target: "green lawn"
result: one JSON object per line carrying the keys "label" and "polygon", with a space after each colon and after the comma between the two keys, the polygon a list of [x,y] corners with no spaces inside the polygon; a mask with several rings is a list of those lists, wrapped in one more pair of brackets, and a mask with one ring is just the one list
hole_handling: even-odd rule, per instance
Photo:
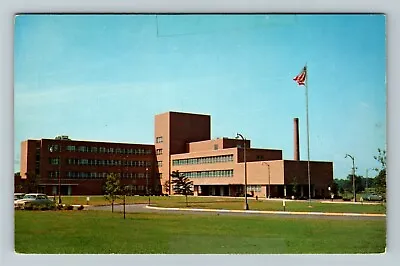
{"label": "green lawn", "polygon": [[[382,204],[373,205],[367,204],[360,205],[360,204],[345,203],[341,204],[335,203],[330,203],[312,202],[311,209],[309,206],[308,201],[286,201],[285,211],[317,212],[362,213],[386,213],[386,206]],[[197,197],[189,196],[188,200],[190,208],[227,209],[238,210],[243,209],[244,203],[244,199],[221,197]],[[185,197],[181,196],[173,196],[169,197],[151,197],[151,206],[168,207],[186,207]],[[274,200],[266,201],[261,200],[257,201],[253,198],[249,198],[248,202],[250,210],[282,211],[283,209],[282,202]],[[63,196],[63,203],[72,204],[86,204],[86,197],[80,196]],[[103,205],[110,204],[103,196],[90,196],[90,205]],[[140,203],[148,203],[148,197],[140,196],[126,197],[127,204]],[[118,199],[116,203],[122,203],[122,199]]]}
{"label": "green lawn", "polygon": [[179,214],[137,213],[127,214],[125,221],[121,213],[93,211],[15,211],[15,250],[19,253],[71,254],[76,253],[101,254],[117,253],[128,254],[205,254],[209,253],[220,254],[231,254],[260,253],[264,254],[279,253],[381,253],[385,251],[386,230],[385,219],[379,220],[364,220],[310,219],[251,216],[228,216],[212,214]]}

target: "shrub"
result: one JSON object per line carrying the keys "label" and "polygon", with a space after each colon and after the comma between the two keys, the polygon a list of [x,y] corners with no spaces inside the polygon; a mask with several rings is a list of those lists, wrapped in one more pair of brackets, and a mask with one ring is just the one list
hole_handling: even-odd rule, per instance
{"label": "shrub", "polygon": [[71,205],[66,205],[65,208],[67,210],[73,210],[73,206]]}
{"label": "shrub", "polygon": [[43,204],[39,205],[38,206],[39,210],[48,210],[49,209],[47,205]]}
{"label": "shrub", "polygon": [[82,206],[81,204],[78,208],[78,210],[83,210],[84,208],[83,204]]}
{"label": "shrub", "polygon": [[25,204],[24,209],[25,210],[33,210],[33,206],[30,204]]}

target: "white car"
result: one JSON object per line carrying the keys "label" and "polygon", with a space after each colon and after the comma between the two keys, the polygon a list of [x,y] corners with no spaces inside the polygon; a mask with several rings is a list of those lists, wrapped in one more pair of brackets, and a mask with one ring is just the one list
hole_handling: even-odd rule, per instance
{"label": "white car", "polygon": [[25,193],[14,193],[14,201],[21,199],[24,197]]}
{"label": "white car", "polygon": [[54,206],[54,202],[48,198],[46,194],[36,193],[29,193],[31,194],[26,194],[22,199],[16,200],[14,202],[14,208],[20,209],[24,209],[29,206],[37,206],[41,208],[50,208]]}

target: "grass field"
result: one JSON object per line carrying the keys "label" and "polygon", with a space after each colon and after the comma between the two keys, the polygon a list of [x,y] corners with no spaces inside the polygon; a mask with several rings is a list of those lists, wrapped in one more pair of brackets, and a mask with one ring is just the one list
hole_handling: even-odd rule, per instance
{"label": "grass field", "polygon": [[294,217],[283,218],[275,217],[249,216],[228,216],[212,214],[183,214],[137,213],[127,214],[125,221],[120,213],[116,213],[97,211],[15,211],[15,249],[17,253],[74,254],[108,254],[112,253],[125,254],[237,254],[257,253],[259,254],[296,253],[381,253],[385,251],[386,231],[385,220],[354,220],[302,219]]}
{"label": "grass field", "polygon": [[[321,212],[374,213],[386,213],[386,206],[382,204],[373,205],[369,204],[359,204],[345,203],[341,204],[335,203],[330,203],[312,202],[312,207],[310,208],[307,201],[286,201],[285,211]],[[222,197],[188,197],[189,205],[190,208],[202,208],[225,209],[243,209],[244,203],[243,199]],[[151,197],[151,206],[168,207],[186,207],[185,198],[182,196],[173,196],[169,197]],[[249,208],[252,210],[258,210],[281,211],[283,210],[282,202],[274,200],[263,201],[263,200],[256,201],[255,199],[249,199]],[[80,196],[69,197],[65,196],[63,199],[63,203],[72,204],[86,204],[86,197]],[[90,196],[90,205],[103,205],[110,204],[110,202],[106,201],[103,196]],[[127,204],[140,203],[148,203],[148,197],[140,196],[133,196],[126,199]],[[116,203],[123,203],[120,198]]]}

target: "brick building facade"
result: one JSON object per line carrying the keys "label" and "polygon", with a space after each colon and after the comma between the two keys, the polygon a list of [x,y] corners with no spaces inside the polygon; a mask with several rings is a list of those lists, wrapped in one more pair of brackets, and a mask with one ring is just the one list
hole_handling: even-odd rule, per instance
{"label": "brick building facade", "polygon": [[[49,195],[58,194],[58,184],[61,183],[61,195],[101,195],[105,178],[108,173],[116,173],[121,179],[121,183],[130,186],[132,194],[145,194],[147,189],[153,193],[168,193],[164,184],[169,184],[171,172],[176,170],[188,176],[193,182],[195,195],[210,195],[233,196],[244,195],[244,140],[231,138],[223,138],[211,139],[211,119],[210,115],[173,112],[155,115],[154,134],[155,145],[70,140],[64,137],[53,139],[27,140],[21,143],[21,178],[25,180],[35,178],[41,191]],[[247,192],[255,196],[268,197],[308,196],[308,180],[307,161],[301,161],[299,153],[298,120],[294,120],[294,160],[283,160],[282,150],[252,148],[250,139],[246,141]],[[311,189],[313,197],[328,197],[328,187],[333,183],[333,162],[311,161],[310,165]]]}

